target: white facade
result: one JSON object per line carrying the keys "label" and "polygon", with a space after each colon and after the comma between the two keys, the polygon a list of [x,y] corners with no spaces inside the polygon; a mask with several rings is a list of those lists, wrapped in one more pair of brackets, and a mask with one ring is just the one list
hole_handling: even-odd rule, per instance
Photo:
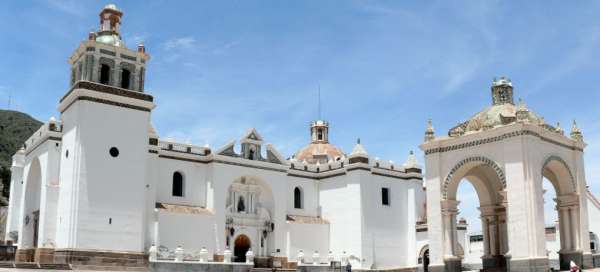
{"label": "white facade", "polygon": [[121,12],[113,6],[108,6],[101,12],[102,31],[90,34],[89,40],[83,42],[70,59],[72,65],[71,88],[59,103],[60,118],[44,124],[14,157],[7,239],[15,241],[19,248],[18,258],[27,259],[26,252],[34,252],[36,261],[41,250],[59,252],[67,251],[106,252],[130,254],[145,253],[155,243],[161,257],[173,257],[178,246],[184,248],[187,259],[197,259],[203,247],[210,258],[221,256],[229,248],[237,261],[242,261],[248,249],[256,256],[280,256],[293,262],[301,251],[308,257],[319,251],[323,263],[330,251],[338,258],[347,255],[354,268],[412,268],[416,266],[415,222],[419,212],[415,201],[423,198],[421,170],[412,154],[404,166],[384,163],[371,159],[360,142],[348,156],[329,143],[327,122],[313,122],[311,145],[290,159],[284,159],[273,146],[264,144],[259,132],[251,128],[239,141],[241,152],[236,152],[236,140],[217,150],[160,139],[151,124],[153,97],[143,92],[145,65],[149,58],[141,44],[136,51],[125,48],[119,33]]}

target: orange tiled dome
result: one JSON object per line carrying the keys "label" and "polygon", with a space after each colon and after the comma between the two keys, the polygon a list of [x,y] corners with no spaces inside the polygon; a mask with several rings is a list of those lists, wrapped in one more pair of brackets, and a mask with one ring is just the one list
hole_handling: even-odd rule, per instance
{"label": "orange tiled dome", "polygon": [[334,145],[327,143],[311,143],[297,152],[294,158],[301,162],[306,160],[306,162],[311,164],[322,163],[326,163],[330,160],[334,161],[344,156],[344,152],[340,149]]}

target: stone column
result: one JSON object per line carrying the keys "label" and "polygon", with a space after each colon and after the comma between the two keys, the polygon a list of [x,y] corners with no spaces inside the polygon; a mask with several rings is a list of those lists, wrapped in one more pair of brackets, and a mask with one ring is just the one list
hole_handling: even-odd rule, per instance
{"label": "stone column", "polygon": [[561,215],[559,224],[563,226],[562,230],[565,232],[560,235],[565,237],[564,238],[564,244],[561,248],[568,252],[572,251],[572,247],[571,242],[572,236],[570,226],[570,218],[569,220],[570,215],[569,212],[568,207],[560,207],[559,210]]}
{"label": "stone column", "polygon": [[560,252],[566,250],[565,245],[565,235],[566,235],[564,223],[564,216],[562,211],[558,203],[557,199],[553,199],[556,203],[555,211],[556,210],[558,214],[558,225],[560,240]]}
{"label": "stone column", "polygon": [[495,256],[499,254],[498,249],[498,231],[497,220],[496,216],[489,216],[489,227],[488,225],[490,242],[489,241],[490,248],[490,252],[491,256]]}
{"label": "stone column", "polygon": [[457,241],[456,218],[458,211],[457,207],[459,202],[455,200],[441,200],[441,210],[443,219],[444,237],[444,255],[445,271],[450,272],[461,271],[461,259],[457,257]]}
{"label": "stone column", "polygon": [[578,210],[576,206],[571,206],[568,211],[570,214],[569,218],[570,218],[571,227],[573,236],[572,235],[571,243],[572,249],[575,251],[579,251],[581,247],[580,246],[579,222],[579,215]]}
{"label": "stone column", "polygon": [[508,247],[506,233],[507,233],[506,226],[506,214],[501,212],[498,216],[498,223],[499,221],[498,230],[499,251],[500,256],[501,255],[505,255],[508,251]]}
{"label": "stone column", "polygon": [[481,258],[487,258],[491,256],[490,254],[489,229],[489,224],[486,216],[481,216],[482,224],[483,247],[484,254]]}
{"label": "stone column", "polygon": [[456,239],[457,235],[456,230],[456,216],[458,212],[457,207],[459,201],[453,200],[446,200],[442,202],[442,210],[444,229],[444,244],[445,258],[449,258],[456,257]]}

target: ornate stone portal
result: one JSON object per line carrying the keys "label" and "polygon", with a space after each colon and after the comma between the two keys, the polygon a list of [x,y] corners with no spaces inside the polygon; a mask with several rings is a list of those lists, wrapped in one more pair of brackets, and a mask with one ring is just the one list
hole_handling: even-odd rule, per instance
{"label": "ornate stone portal", "polygon": [[431,122],[425,133],[425,142],[421,145],[426,161],[427,210],[429,234],[430,271],[461,271],[461,261],[457,253],[456,216],[458,212],[457,189],[460,182],[464,180],[472,183],[479,198],[484,242],[483,269],[493,268],[511,271],[548,271],[548,258],[546,253],[542,181],[544,177],[550,181],[556,190],[561,236],[560,267],[566,270],[571,259],[583,268],[592,267],[589,238],[588,233],[588,218],[585,198],[580,196],[584,194],[586,189],[583,160],[583,152],[585,145],[581,132],[574,123],[570,138],[565,136],[559,125],[555,127],[546,124],[543,118],[528,110],[523,101],[514,106],[512,82],[505,77],[492,82],[492,105],[451,129],[447,136],[435,136]]}
{"label": "ornate stone portal", "polygon": [[258,180],[248,177],[242,177],[230,186],[227,202],[226,228],[225,233],[226,245],[233,250],[235,257],[235,262],[246,262],[245,255],[248,251],[252,251],[256,256],[266,256],[270,253],[269,249],[269,245],[272,239],[271,234],[275,225],[271,221],[271,212],[273,203],[271,191]]}

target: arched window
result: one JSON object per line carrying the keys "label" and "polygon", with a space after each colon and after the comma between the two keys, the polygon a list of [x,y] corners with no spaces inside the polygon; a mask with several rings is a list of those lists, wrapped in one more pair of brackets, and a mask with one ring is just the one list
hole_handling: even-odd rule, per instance
{"label": "arched window", "polygon": [[238,212],[244,212],[245,210],[245,206],[244,197],[242,196],[240,196],[238,200],[237,211]]}
{"label": "arched window", "polygon": [[298,209],[302,209],[303,207],[303,200],[302,191],[299,186],[294,189],[294,208]]}
{"label": "arched window", "polygon": [[103,64],[101,65],[100,78],[100,83],[103,84],[107,85],[109,84],[110,76],[110,66],[105,64]]}
{"label": "arched window", "polygon": [[173,176],[172,185],[172,194],[173,196],[182,197],[184,196],[184,184],[183,175],[179,172],[174,172]]}
{"label": "arched window", "polygon": [[317,138],[319,141],[323,140],[323,129],[321,128],[320,127],[317,131]]}
{"label": "arched window", "polygon": [[253,160],[254,160],[255,154],[255,153],[254,149],[250,148],[249,152],[248,159]]}
{"label": "arched window", "polygon": [[123,69],[121,75],[121,88],[128,89],[130,88],[130,82],[131,72],[127,69]]}

